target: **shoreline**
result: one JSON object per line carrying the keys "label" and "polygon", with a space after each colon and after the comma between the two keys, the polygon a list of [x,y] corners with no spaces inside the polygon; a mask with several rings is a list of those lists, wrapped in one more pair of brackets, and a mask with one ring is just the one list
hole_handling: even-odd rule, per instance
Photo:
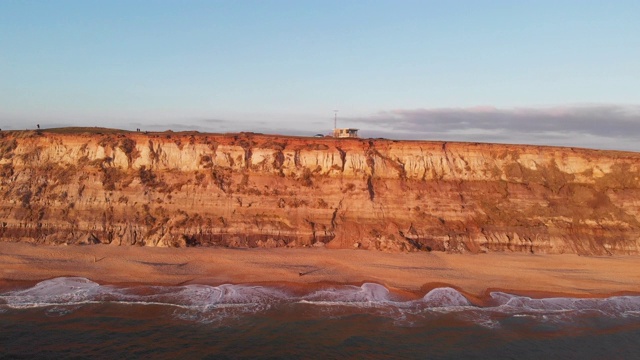
{"label": "shoreline", "polygon": [[545,255],[509,253],[463,254],[426,253],[390,253],[360,250],[294,249],[169,248],[121,247],[107,245],[63,246],[36,245],[27,243],[1,242],[0,250],[0,290],[58,277],[73,276],[83,277],[99,283],[123,286],[148,285],[176,285],[199,284],[216,286],[229,283],[284,287],[295,292],[304,292],[311,289],[341,285],[359,285],[370,282],[382,285],[403,298],[409,299],[421,297],[436,287],[450,287],[459,291],[476,305],[486,304],[490,293],[496,291],[535,298],[563,297],[584,298],[599,298],[624,295],[640,295],[640,269],[637,265],[640,256],[609,256]]}

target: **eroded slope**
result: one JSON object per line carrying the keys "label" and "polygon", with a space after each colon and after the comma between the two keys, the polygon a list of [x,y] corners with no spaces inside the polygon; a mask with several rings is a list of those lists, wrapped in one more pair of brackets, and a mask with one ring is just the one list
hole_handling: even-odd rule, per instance
{"label": "eroded slope", "polygon": [[97,129],[89,131],[0,132],[0,239],[45,243],[106,243],[120,245],[175,246],[216,245],[238,247],[315,246],[411,251],[416,250],[459,252],[503,251],[592,254],[638,254],[640,222],[639,154],[578,149],[511,145],[268,136],[247,133],[222,135],[190,133],[130,133]]}

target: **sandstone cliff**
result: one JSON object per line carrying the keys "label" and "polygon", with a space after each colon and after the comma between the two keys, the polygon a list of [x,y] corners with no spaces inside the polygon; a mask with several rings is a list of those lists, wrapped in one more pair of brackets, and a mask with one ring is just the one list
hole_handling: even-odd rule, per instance
{"label": "sandstone cliff", "polygon": [[103,129],[61,129],[46,131],[0,132],[0,239],[6,241],[161,246],[291,247],[314,246],[409,251],[417,250],[459,252],[511,251],[537,253],[636,254],[640,251],[640,153],[532,146],[358,139],[308,138],[251,134],[133,133]]}

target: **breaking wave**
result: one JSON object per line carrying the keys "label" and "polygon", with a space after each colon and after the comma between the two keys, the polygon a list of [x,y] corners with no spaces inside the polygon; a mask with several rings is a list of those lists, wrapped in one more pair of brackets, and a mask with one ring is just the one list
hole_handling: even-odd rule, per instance
{"label": "breaking wave", "polygon": [[63,277],[40,282],[29,288],[0,294],[0,315],[11,309],[31,309],[44,308],[48,315],[63,316],[87,304],[112,304],[175,307],[174,315],[180,319],[198,321],[214,321],[244,314],[265,312],[275,307],[305,307],[313,314],[338,316],[362,312],[394,318],[405,325],[424,317],[452,314],[459,319],[471,321],[483,327],[500,327],[504,321],[528,321],[560,324],[582,318],[604,317],[609,318],[640,318],[640,296],[618,296],[601,299],[587,298],[554,298],[536,299],[499,292],[490,293],[490,306],[481,307],[474,305],[462,294],[455,289],[446,287],[433,289],[422,298],[408,301],[400,299],[382,285],[367,282],[361,286],[344,285],[325,288],[302,295],[295,295],[279,288],[271,287],[227,284],[218,286],[201,285],[120,287],[109,285],[101,285],[85,278],[75,277]]}
{"label": "breaking wave", "polygon": [[80,306],[90,304],[111,304],[161,306],[175,307],[184,311],[176,313],[177,317],[190,320],[207,320],[193,314],[211,313],[206,317],[213,320],[249,312],[256,312],[268,309],[272,305],[286,298],[286,294],[276,289],[266,287],[228,284],[218,286],[196,285],[174,286],[151,286],[119,287],[108,285],[101,285],[85,278],[73,277],[64,277],[43,281],[28,289],[13,291],[0,295],[0,306],[12,309],[46,308],[49,315],[65,315]]}

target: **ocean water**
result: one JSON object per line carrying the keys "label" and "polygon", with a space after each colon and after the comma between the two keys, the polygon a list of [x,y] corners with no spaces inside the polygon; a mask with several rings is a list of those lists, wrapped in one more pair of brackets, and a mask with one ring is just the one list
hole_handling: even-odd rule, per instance
{"label": "ocean water", "polygon": [[383,359],[511,358],[516,359],[627,359],[640,357],[640,296],[622,296],[600,299],[551,298],[535,299],[498,292],[492,293],[486,306],[475,306],[460,293],[450,288],[436,288],[420,299],[407,300],[393,294],[381,285],[369,283],[358,286],[332,286],[301,293],[285,287],[234,285],[208,286],[204,285],[119,287],[99,284],[84,278],[69,277],[53,279],[0,293],[0,358],[148,358],[169,359],[200,358]]}

